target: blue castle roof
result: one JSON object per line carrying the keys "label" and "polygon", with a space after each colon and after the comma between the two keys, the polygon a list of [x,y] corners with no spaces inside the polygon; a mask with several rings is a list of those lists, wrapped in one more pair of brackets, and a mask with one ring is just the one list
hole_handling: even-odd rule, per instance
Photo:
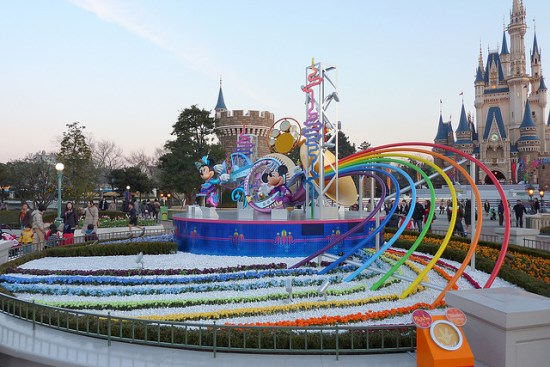
{"label": "blue castle roof", "polygon": [[466,116],[464,105],[465,104],[462,104],[461,113],[458,127],[457,128],[456,132],[470,132],[470,125]]}
{"label": "blue castle roof", "polygon": [[436,141],[447,140],[448,133],[447,124],[444,123],[442,117],[441,113],[440,116],[440,118],[438,123],[438,127],[435,139],[434,140]]}
{"label": "blue castle roof", "polygon": [[478,66],[476,72],[476,77],[475,82],[482,82],[484,81],[482,69]]}
{"label": "blue castle roof", "polygon": [[491,52],[488,56],[486,66],[484,79],[485,83],[489,83],[489,75],[490,67],[493,63],[496,65],[498,72],[498,82],[504,81],[504,74],[503,72],[499,54],[496,52]]}
{"label": "blue castle roof", "polygon": [[506,34],[505,30],[503,33],[503,35],[502,48],[500,54],[501,55],[508,55],[509,53],[507,45]]}
{"label": "blue castle roof", "polygon": [[215,107],[215,110],[218,111],[223,111],[227,110],[224,100],[223,95],[221,84],[221,82],[220,81],[220,86],[217,103]]}
{"label": "blue castle roof", "polygon": [[507,137],[506,131],[504,127],[504,124],[501,111],[499,107],[495,106],[494,107],[490,107],[488,113],[485,126],[485,129],[483,133],[483,139],[486,140],[489,138],[489,134],[491,130],[493,122],[496,122],[496,126],[502,139],[506,139]]}
{"label": "blue castle roof", "polygon": [[540,83],[539,85],[539,89],[537,90],[542,91],[547,90],[547,88],[544,81],[544,77],[541,77]]}
{"label": "blue castle roof", "polygon": [[524,116],[522,122],[520,126],[520,129],[525,128],[536,128],[536,125],[532,117],[531,109],[528,101],[527,100],[525,107]]}
{"label": "blue castle roof", "polygon": [[540,58],[540,53],[538,47],[537,38],[535,33],[534,37],[533,50],[531,54],[531,64],[532,62],[533,64],[535,55],[539,55]]}

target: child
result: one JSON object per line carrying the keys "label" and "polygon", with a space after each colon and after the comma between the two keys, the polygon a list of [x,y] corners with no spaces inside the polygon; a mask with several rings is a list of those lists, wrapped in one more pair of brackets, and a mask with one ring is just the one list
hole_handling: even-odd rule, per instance
{"label": "child", "polygon": [[19,238],[19,242],[23,245],[32,244],[34,240],[34,233],[33,233],[31,224],[27,224],[21,232],[21,236]]}
{"label": "child", "polygon": [[61,240],[61,237],[59,233],[58,228],[56,224],[52,223],[51,225],[50,223],[49,229],[45,236],[46,240],[45,247],[54,247],[59,245]]}
{"label": "child", "polygon": [[88,224],[87,228],[85,232],[85,241],[97,241],[98,239],[98,237],[95,231],[95,228],[93,224]]}
{"label": "child", "polygon": [[496,220],[496,213],[497,215],[495,208],[493,207],[491,208],[490,209],[490,220]]}

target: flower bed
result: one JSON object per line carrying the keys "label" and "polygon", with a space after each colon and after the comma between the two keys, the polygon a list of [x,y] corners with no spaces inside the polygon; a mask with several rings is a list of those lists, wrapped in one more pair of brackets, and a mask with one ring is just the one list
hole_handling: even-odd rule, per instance
{"label": "flower bed", "polygon": [[[23,300],[34,300],[38,303],[73,309],[83,309],[98,313],[155,320],[191,321],[205,323],[217,322],[232,325],[320,326],[338,324],[360,325],[409,324],[411,312],[418,308],[427,308],[439,292],[419,285],[411,296],[399,301],[399,295],[409,284],[391,277],[378,291],[371,291],[370,287],[381,275],[367,271],[349,283],[342,281],[354,268],[342,265],[326,275],[317,275],[318,268],[312,263],[298,269],[287,269],[298,260],[291,258],[263,258],[208,256],[183,253],[160,255],[145,255],[140,260],[136,255],[116,256],[92,256],[94,246],[78,250],[84,257],[46,257],[23,263],[0,276],[0,285]],[[428,275],[429,282],[442,287],[453,274],[459,263],[441,259]],[[403,276],[415,277],[432,257],[425,254],[416,254],[399,270]],[[478,271],[469,271],[457,282],[460,289],[476,288],[488,278],[488,274]],[[380,258],[375,265],[380,268],[387,268],[393,265],[403,251],[393,250]],[[325,297],[317,291],[325,279],[331,282]],[[497,281],[494,286],[510,286],[505,282]],[[126,245],[111,245],[111,251],[120,246],[122,251]],[[292,300],[287,291],[289,284],[292,288]],[[69,248],[56,251],[77,251]],[[432,310],[438,314],[442,310]]]}

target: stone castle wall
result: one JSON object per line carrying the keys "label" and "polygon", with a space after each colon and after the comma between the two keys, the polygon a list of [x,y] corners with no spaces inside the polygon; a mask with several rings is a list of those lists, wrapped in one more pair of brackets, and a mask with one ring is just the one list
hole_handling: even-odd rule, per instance
{"label": "stone castle wall", "polygon": [[216,112],[216,134],[218,138],[228,154],[232,153],[235,151],[239,134],[243,133],[253,134],[258,137],[258,158],[271,153],[267,135],[269,130],[274,123],[274,114],[267,111],[256,111],[234,110],[232,111],[226,111]]}

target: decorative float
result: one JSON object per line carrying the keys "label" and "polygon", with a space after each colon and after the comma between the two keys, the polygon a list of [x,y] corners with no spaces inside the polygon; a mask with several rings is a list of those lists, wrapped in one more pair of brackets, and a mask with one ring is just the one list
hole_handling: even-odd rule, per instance
{"label": "decorative float", "polygon": [[[231,196],[238,204],[237,209],[216,211],[215,206],[191,206],[186,214],[173,216],[179,250],[196,254],[254,256],[274,257],[279,256],[300,258],[292,268],[297,268],[315,259],[325,259],[331,262],[320,274],[324,274],[341,264],[353,265],[355,269],[344,279],[349,282],[366,270],[378,272],[383,275],[371,289],[377,289],[405,263],[425,237],[434,217],[435,204],[430,207],[426,224],[411,248],[391,268],[382,270],[373,265],[384,252],[388,251],[405,230],[412,217],[414,204],[392,237],[384,239],[384,229],[397,209],[397,205],[405,193],[410,194],[411,204],[417,201],[416,187],[423,184],[429,186],[432,204],[436,202],[432,177],[420,169],[421,163],[431,167],[445,182],[449,188],[453,208],[449,228],[438,251],[422,272],[415,278],[407,279],[411,285],[400,294],[403,299],[420,284],[430,286],[423,279],[434,266],[449,243],[457,217],[457,196],[453,181],[447,171],[463,174],[471,186],[478,212],[483,212],[482,203],[475,181],[463,167],[467,164],[483,170],[494,185],[501,198],[505,200],[504,191],[491,171],[474,157],[451,147],[423,142],[409,142],[392,144],[371,148],[346,157],[339,157],[337,136],[340,129],[340,123],[331,108],[339,99],[334,74],[337,68],[313,62],[306,69],[306,84],[302,88],[306,98],[306,120],[301,124],[289,117],[278,120],[270,129],[268,137],[272,153],[253,161],[251,155],[254,138],[243,134],[238,138],[237,151],[231,155],[230,160],[214,168],[220,179],[219,184],[230,183],[237,186]],[[365,177],[370,178],[380,187],[381,194],[378,201],[368,213],[363,210],[363,192],[357,189],[353,179],[358,179],[361,189]],[[458,270],[434,301],[434,305],[442,300],[446,291],[454,286],[475,253],[481,230],[477,230],[473,237],[470,250]],[[494,269],[484,287],[490,287],[499,271],[507,249],[510,229],[507,222],[502,248]],[[366,248],[375,249],[371,256],[358,262],[354,255]],[[431,156],[446,161],[447,168],[440,168],[424,156]],[[399,166],[411,167],[422,180],[415,180]],[[300,162],[294,162],[287,156],[295,149],[299,149]],[[410,184],[406,187],[400,187],[397,176],[403,176]],[[394,202],[384,216],[381,212],[385,202]],[[484,217],[479,215],[475,227],[481,229]],[[347,210],[352,205],[358,205],[359,211]],[[509,217],[509,208],[505,207],[505,217]]]}

